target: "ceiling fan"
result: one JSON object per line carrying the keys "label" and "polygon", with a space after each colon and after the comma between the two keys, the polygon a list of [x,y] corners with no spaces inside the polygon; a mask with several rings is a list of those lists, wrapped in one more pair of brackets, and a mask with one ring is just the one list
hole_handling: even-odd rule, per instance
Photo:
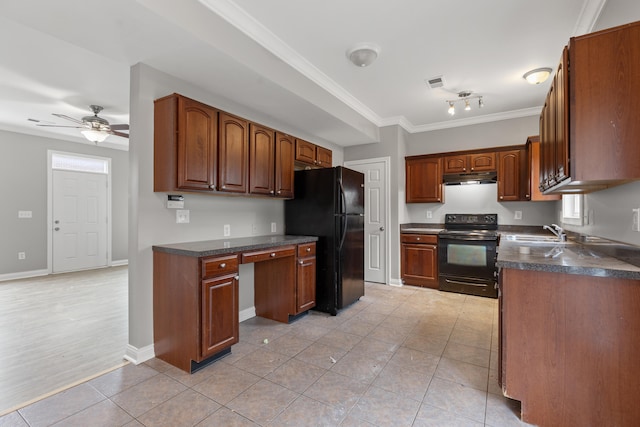
{"label": "ceiling fan", "polygon": [[[96,105],[90,105],[89,107],[95,115],[86,116],[81,119],[77,119],[63,114],[52,113],[54,116],[68,120],[78,124],[75,126],[70,126],[50,124],[36,124],[37,126],[50,127],[64,127],[86,129],[80,132],[89,140],[96,143],[102,142],[110,135],[114,135],[126,138],[129,138],[129,135],[120,131],[125,130],[129,130],[129,124],[111,124],[105,119],[98,116],[98,113],[103,110],[103,107]],[[31,121],[40,122],[39,120],[29,119]]]}

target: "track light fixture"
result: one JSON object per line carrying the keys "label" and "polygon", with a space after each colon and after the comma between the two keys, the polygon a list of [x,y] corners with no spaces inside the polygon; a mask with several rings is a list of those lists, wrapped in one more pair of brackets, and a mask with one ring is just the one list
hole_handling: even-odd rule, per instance
{"label": "track light fixture", "polygon": [[451,116],[455,115],[455,103],[459,101],[464,102],[465,105],[464,110],[470,112],[471,108],[470,100],[474,99],[478,99],[478,107],[481,108],[484,106],[483,96],[479,95],[473,95],[471,91],[463,91],[458,93],[458,99],[452,100],[445,100],[450,105],[447,111]]}

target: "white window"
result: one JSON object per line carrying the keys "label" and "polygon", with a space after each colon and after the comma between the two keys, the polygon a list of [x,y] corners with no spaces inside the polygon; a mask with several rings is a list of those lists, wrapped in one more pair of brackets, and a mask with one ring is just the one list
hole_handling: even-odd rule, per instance
{"label": "white window", "polygon": [[109,159],[93,157],[76,156],[72,154],[52,153],[51,155],[52,169],[65,170],[105,174],[109,174]]}
{"label": "white window", "polygon": [[583,194],[572,194],[568,195],[566,194],[562,196],[562,222],[566,224],[577,225],[582,226],[583,224],[582,216],[583,206]]}

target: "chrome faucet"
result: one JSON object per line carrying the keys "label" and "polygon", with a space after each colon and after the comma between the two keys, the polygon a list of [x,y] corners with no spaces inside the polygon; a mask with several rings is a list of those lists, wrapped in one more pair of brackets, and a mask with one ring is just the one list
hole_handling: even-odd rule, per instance
{"label": "chrome faucet", "polygon": [[551,226],[547,225],[543,225],[543,229],[545,229],[551,231],[558,239],[558,241],[563,242],[567,240],[567,236],[562,227],[561,227],[556,224],[552,224]]}

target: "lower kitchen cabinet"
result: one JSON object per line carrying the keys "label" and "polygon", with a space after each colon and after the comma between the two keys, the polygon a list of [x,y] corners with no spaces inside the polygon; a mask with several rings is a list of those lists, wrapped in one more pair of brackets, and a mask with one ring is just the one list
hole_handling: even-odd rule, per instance
{"label": "lower kitchen cabinet", "polygon": [[640,419],[640,407],[637,403],[637,397],[640,393],[640,377],[637,373],[640,350],[640,313],[638,309],[640,301],[640,281],[615,277],[601,277],[573,274],[503,268],[500,273],[499,324],[499,379],[504,396],[521,401],[521,416],[523,421],[541,426],[637,426]]}
{"label": "lower kitchen cabinet", "polygon": [[[316,306],[316,243],[307,238],[305,242],[273,245],[255,244],[255,251],[246,246],[246,239],[239,239],[240,248],[236,251],[222,255],[201,256],[179,244],[181,248],[166,252],[167,246],[153,247],[153,300],[154,348],[156,357],[188,372],[192,372],[230,352],[231,346],[239,341],[239,264],[254,263],[254,302],[256,315],[285,323]],[[200,242],[195,242],[193,250],[208,252]],[[219,248],[221,241],[211,241],[213,247]]]}
{"label": "lower kitchen cabinet", "polygon": [[212,356],[238,342],[239,321],[238,300],[239,295],[238,276],[235,274],[202,281],[202,300],[201,351],[204,358]]}
{"label": "lower kitchen cabinet", "polygon": [[404,284],[438,289],[438,251],[437,246],[438,236],[425,234],[401,234],[401,279]]}
{"label": "lower kitchen cabinet", "polygon": [[297,277],[296,298],[296,314],[299,314],[315,306],[316,302],[316,243],[308,243],[310,244],[298,245]]}

